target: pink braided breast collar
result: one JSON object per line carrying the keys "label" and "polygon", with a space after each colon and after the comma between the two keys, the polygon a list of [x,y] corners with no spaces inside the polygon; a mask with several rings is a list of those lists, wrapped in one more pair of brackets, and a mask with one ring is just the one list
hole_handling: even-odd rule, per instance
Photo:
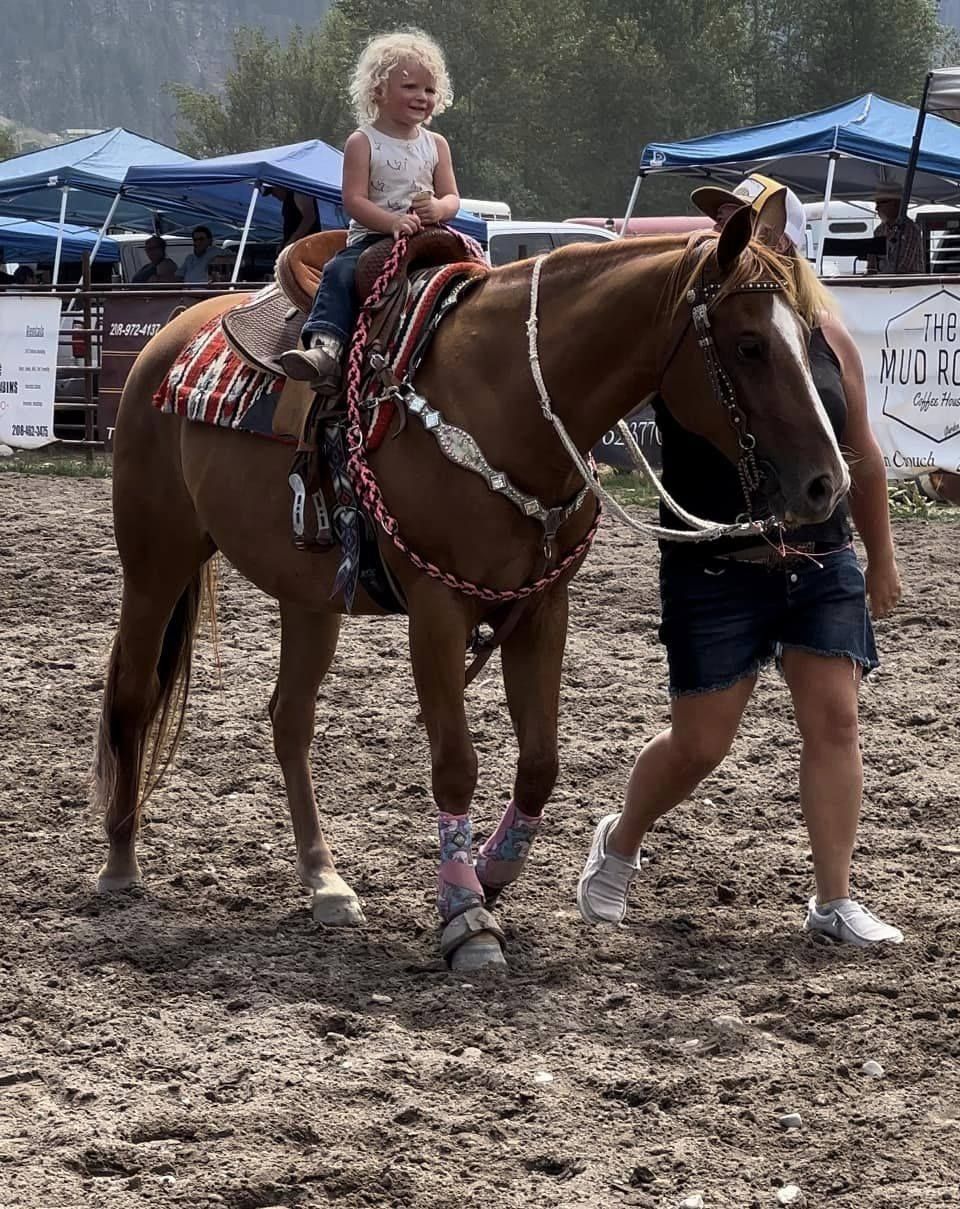
{"label": "pink braided breast collar", "polygon": [[[348,470],[356,493],[368,516],[375,520],[396,546],[415,567],[454,590],[490,603],[497,603],[522,600],[544,590],[555,581],[590,549],[599,525],[602,508],[597,503],[591,527],[581,541],[563,556],[554,568],[516,589],[494,589],[447,572],[422,557],[408,545],[399,532],[398,522],[387,509],[375,477],[367,461],[367,450],[361,414],[363,362],[372,312],[396,273],[406,248],[407,238],[397,240],[363,307],[351,341],[347,370],[348,446]],[[475,241],[457,233],[465,248],[476,255],[482,254]]]}

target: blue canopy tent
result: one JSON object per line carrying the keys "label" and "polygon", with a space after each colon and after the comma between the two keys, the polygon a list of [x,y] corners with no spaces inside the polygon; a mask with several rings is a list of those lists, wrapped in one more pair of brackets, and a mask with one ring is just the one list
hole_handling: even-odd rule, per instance
{"label": "blue canopy tent", "polygon": [[[60,227],[55,223],[25,221],[16,217],[0,216],[0,261],[35,260],[55,257]],[[115,241],[108,239],[98,240],[98,232],[88,227],[65,224],[60,242],[62,256],[67,259],[80,260],[85,253],[95,253],[95,259],[109,263],[119,260],[119,248]]]}
{"label": "blue canopy tent", "polygon": [[[249,236],[279,239],[282,230],[280,206],[275,199],[262,195],[262,186],[279,186],[315,197],[323,226],[340,227],[347,225],[341,196],[342,152],[319,140],[309,141],[182,164],[133,165],[127,173],[122,190],[124,199],[153,207],[182,208],[220,218],[243,221],[244,229],[234,267],[234,281],[239,273],[243,252]],[[486,225],[462,210],[452,225],[481,240],[486,240]]]}
{"label": "blue canopy tent", "polygon": [[[57,220],[62,229],[67,221],[106,229],[110,223],[145,230],[153,229],[154,217],[142,204],[120,203],[119,188],[131,163],[147,161],[170,163],[190,162],[190,157],[163,144],[118,127],[53,147],[20,155],[0,163],[0,211],[16,217],[45,221]],[[59,250],[54,259],[54,283],[58,278],[60,255]]]}
{"label": "blue canopy tent", "polygon": [[263,185],[276,185],[309,194],[317,200],[321,222],[326,226],[344,226],[340,203],[341,153],[320,140],[309,140],[304,142],[173,165],[143,161],[128,170],[122,189],[123,198],[149,205],[161,205],[205,213],[212,217],[227,217],[238,226],[244,225],[252,202],[255,212],[249,225],[251,234],[276,239],[282,230],[281,209],[276,199],[263,196],[261,190]]}
{"label": "blue canopy tent", "polygon": [[[886,99],[874,93],[869,93],[826,109],[775,122],[673,143],[650,143],[643,149],[638,176],[629,202],[627,218],[632,214],[641,183],[648,174],[674,173],[732,185],[754,170],[766,173],[792,188],[801,197],[824,197],[824,222],[831,198],[856,199],[870,197],[879,185],[903,187],[919,110]],[[960,128],[945,119],[929,116],[923,131],[912,188],[912,199],[942,203],[960,202]]]}

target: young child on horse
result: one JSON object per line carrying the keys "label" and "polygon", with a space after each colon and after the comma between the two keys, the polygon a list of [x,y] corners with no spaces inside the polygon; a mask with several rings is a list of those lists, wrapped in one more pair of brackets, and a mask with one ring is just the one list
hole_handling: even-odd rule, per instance
{"label": "young child on horse", "polygon": [[339,390],[342,356],[358,315],[354,278],[361,253],[383,238],[407,236],[454,217],[460,204],[449,146],[444,138],[426,129],[433,115],[441,113],[453,99],[442,51],[432,39],[417,30],[380,35],[369,42],[360,57],[350,88],[360,126],[345,143],[342,182],[343,206],[351,218],[346,248],[328,262],[302,335],[304,348],[288,352],[280,358],[284,372],[291,378],[309,382],[319,393],[332,394]]}

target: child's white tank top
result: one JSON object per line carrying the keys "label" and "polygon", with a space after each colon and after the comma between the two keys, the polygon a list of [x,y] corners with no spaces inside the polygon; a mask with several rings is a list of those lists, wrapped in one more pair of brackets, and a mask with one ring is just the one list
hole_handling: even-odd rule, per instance
{"label": "child's white tank top", "polygon": [[[383,134],[371,125],[365,124],[359,128],[370,142],[370,174],[368,196],[371,202],[392,213],[402,213],[408,210],[414,194],[421,191],[433,191],[433,179],[438,160],[436,140],[432,134],[421,125],[415,139],[400,139]],[[353,244],[371,234],[378,234],[351,219],[347,244]]]}

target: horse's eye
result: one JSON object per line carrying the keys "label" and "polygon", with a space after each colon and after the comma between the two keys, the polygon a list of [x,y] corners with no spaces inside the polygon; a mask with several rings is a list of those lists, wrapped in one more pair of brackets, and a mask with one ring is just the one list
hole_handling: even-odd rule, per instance
{"label": "horse's eye", "polygon": [[746,361],[758,361],[763,359],[765,355],[765,347],[763,341],[755,337],[744,337],[737,343],[737,352],[739,359]]}

